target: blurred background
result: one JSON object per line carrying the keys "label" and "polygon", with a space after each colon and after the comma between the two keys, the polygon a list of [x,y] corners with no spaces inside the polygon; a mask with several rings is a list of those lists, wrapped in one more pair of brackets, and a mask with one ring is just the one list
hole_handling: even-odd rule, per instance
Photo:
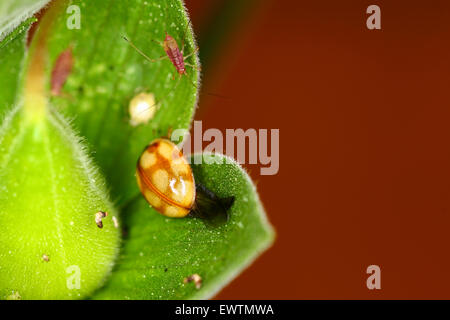
{"label": "blurred background", "polygon": [[[277,240],[272,248],[218,295],[217,299],[386,299],[395,298],[450,299],[450,259],[448,253],[450,221],[450,99],[449,95],[450,73],[450,2],[436,0],[432,2],[408,0],[387,1],[219,0],[185,0],[199,43],[203,68],[203,89],[196,120],[203,120],[203,129],[252,128],[280,128],[280,172],[274,176],[260,176],[258,165],[246,166],[257,186],[269,217],[277,231]],[[366,8],[373,3],[381,7],[381,30],[368,30]],[[381,267],[381,290],[368,290],[366,268],[373,263]],[[204,93],[219,93],[229,98],[224,100]]]}

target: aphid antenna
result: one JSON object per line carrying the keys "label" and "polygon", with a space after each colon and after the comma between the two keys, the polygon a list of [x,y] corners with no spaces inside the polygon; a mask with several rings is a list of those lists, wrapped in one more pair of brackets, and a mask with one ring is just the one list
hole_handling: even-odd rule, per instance
{"label": "aphid antenna", "polygon": [[[169,58],[167,54],[162,56],[157,59],[153,59],[149,57],[130,40],[126,36],[122,36],[125,41],[142,56],[147,60],[151,62],[155,62],[163,60]],[[171,90],[161,99],[147,108],[151,108],[158,105],[168,97],[172,92],[176,90],[182,77],[183,73],[181,73],[177,82],[174,86],[172,90]],[[183,55],[185,44],[185,36],[191,23],[188,21],[185,28],[184,34],[182,38],[182,47],[181,52]],[[184,74],[192,86],[199,91],[199,86],[192,81],[188,76],[188,74],[185,69]],[[183,57],[183,62],[187,58],[193,55],[200,50],[197,46],[193,52]],[[225,99],[229,98],[219,94],[206,92],[206,94]],[[197,67],[191,64],[185,62],[185,66],[191,67],[192,69],[200,71],[200,67]],[[159,45],[164,45],[159,42],[153,39],[151,40]],[[143,110],[142,113],[147,111],[148,110]],[[169,34],[165,31],[166,36]],[[167,15],[167,9],[166,11],[166,17]],[[175,74],[173,77],[175,78]]]}
{"label": "aphid antenna", "polygon": [[[166,56],[162,56],[158,59],[152,59],[149,57],[141,50],[130,40],[125,36],[122,36],[123,39],[134,49],[141,55],[146,59],[151,62],[156,62],[164,59],[168,57]],[[155,41],[157,40],[152,40]]]}

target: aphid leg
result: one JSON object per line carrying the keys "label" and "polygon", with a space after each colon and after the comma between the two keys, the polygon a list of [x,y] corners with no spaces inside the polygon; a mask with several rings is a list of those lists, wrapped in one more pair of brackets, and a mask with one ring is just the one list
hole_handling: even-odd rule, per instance
{"label": "aphid leg", "polygon": [[[193,87],[194,87],[198,90],[199,88],[192,80],[187,77],[186,77],[189,81]],[[200,71],[199,67],[194,66],[189,64],[184,64],[187,66],[193,67],[192,68]],[[186,71],[185,73],[187,75],[188,75]]]}
{"label": "aphid leg", "polygon": [[182,55],[184,53],[185,43],[185,36],[189,26],[189,23],[188,23],[184,32],[183,36],[181,40],[182,44],[181,42],[181,51]]}
{"label": "aphid leg", "polygon": [[196,47],[194,51],[189,54],[185,56],[184,55],[184,60],[185,60],[199,51],[199,47]]}
{"label": "aphid leg", "polygon": [[189,20],[184,31],[184,32],[181,42],[182,40],[181,53],[184,53],[185,43],[185,37],[187,33],[189,27],[191,23]]}
{"label": "aphid leg", "polygon": [[151,39],[151,41],[161,46],[162,47],[164,47],[164,43],[161,42],[154,39]]}
{"label": "aphid leg", "polygon": [[152,62],[156,62],[167,59],[168,57],[167,55],[163,55],[159,57],[160,58],[154,59],[149,60]]}
{"label": "aphid leg", "polygon": [[191,64],[187,63],[185,63],[185,66],[188,66],[196,70],[201,71],[201,67],[199,66],[195,66]]}
{"label": "aphid leg", "polygon": [[168,58],[167,54],[160,57],[157,59],[153,59],[149,57],[132,43],[129,39],[124,36],[123,35],[123,39],[128,42],[129,45],[131,46],[140,54],[146,59],[151,62],[157,62]]}

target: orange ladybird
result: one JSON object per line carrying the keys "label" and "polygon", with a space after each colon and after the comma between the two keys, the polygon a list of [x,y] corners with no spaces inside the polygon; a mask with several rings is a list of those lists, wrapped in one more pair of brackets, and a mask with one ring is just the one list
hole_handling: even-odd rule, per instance
{"label": "orange ladybird", "polygon": [[187,216],[191,211],[194,206],[196,195],[196,190],[194,178],[191,167],[181,152],[175,144],[166,139],[157,139],[148,145],[138,160],[136,176],[138,185],[147,202],[156,210],[167,217],[180,218]]}

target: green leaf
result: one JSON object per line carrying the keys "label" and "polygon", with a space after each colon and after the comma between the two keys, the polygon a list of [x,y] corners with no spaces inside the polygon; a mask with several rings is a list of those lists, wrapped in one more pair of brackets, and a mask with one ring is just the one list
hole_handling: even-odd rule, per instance
{"label": "green leaf", "polygon": [[[58,299],[81,298],[87,296],[100,285],[111,270],[118,250],[119,240],[119,229],[115,228],[111,218],[117,214],[106,193],[103,180],[89,161],[82,145],[65,120],[55,112],[50,112],[38,121],[31,121],[23,107],[16,107],[8,114],[0,128],[0,227],[0,298],[45,299]],[[109,211],[109,217],[105,218],[102,230],[95,223],[95,214],[99,211]],[[79,281],[71,276],[79,277]]]}
{"label": "green leaf", "polygon": [[0,3],[0,42],[17,27],[23,22],[28,19],[46,5],[50,0],[2,0]]}
{"label": "green leaf", "polygon": [[[170,129],[189,129],[197,101],[199,82],[198,59],[195,53],[185,61],[195,66],[187,68],[187,74],[178,79],[175,69],[168,59],[153,63],[146,60],[135,51],[122,37],[126,36],[148,56],[155,59],[165,54],[161,45],[152,41],[163,42],[166,30],[175,39],[180,47],[184,46],[184,56],[194,52],[195,42],[183,4],[178,0],[115,0],[94,1],[74,0],[69,3],[80,8],[80,29],[68,29],[68,20],[76,18],[72,12],[62,14],[57,20],[49,39],[49,52],[50,58],[47,74],[49,80],[53,65],[60,54],[71,45],[75,64],[61,95],[51,99],[60,112],[72,119],[74,125],[81,135],[87,138],[89,148],[107,179],[114,200],[120,204],[124,204],[139,193],[134,176],[135,163],[145,145],[155,138],[167,135]],[[17,70],[24,56],[25,44],[22,37],[0,49],[0,80],[8,83],[8,90],[0,90],[0,108],[0,112],[12,104],[11,97],[16,97]],[[154,117],[146,125],[131,126],[128,110],[130,99],[142,92],[154,93],[159,107]]]}
{"label": "green leaf", "polygon": [[[87,297],[105,278],[112,265],[118,242],[118,229],[114,228],[110,217],[104,220],[104,228],[100,229],[93,223],[93,211],[109,210],[110,216],[117,214],[106,196],[101,177],[96,174],[95,166],[87,160],[87,153],[93,154],[106,178],[114,199],[123,209],[122,214],[128,235],[124,242],[122,254],[106,286],[98,291],[94,298],[206,298],[212,296],[272,243],[274,234],[266,219],[255,189],[245,172],[236,163],[192,165],[197,180],[222,197],[235,196],[237,201],[232,208],[230,222],[218,228],[210,228],[198,219],[167,219],[150,208],[139,194],[134,175],[136,162],[143,148],[154,138],[167,135],[170,129],[188,129],[196,106],[199,82],[198,65],[194,40],[182,2],[177,0],[108,0],[100,1],[74,0],[69,3],[80,8],[81,29],[68,29],[68,20],[77,18],[75,13],[62,13],[55,21],[48,38],[49,61],[46,67],[46,84],[49,92],[52,67],[60,54],[68,48],[72,48],[75,63],[61,94],[51,98],[51,108],[39,125],[23,118],[19,108],[14,108],[2,123],[0,137],[0,195],[0,225],[5,231],[0,237],[0,298],[62,298]],[[0,44],[0,111],[9,110],[14,101],[20,106],[20,77],[27,54],[25,39],[30,20],[23,23]],[[192,54],[187,62],[193,65],[179,81],[170,79],[177,73],[170,61],[148,62],[127,44],[121,37],[126,36],[148,56],[154,58],[164,55],[164,48],[150,40],[162,41],[166,30],[179,44],[186,43],[184,55]],[[148,124],[131,126],[128,108],[130,100],[140,92],[153,93],[160,106]],[[67,291],[65,269],[74,259],[80,267],[84,281],[80,289]],[[73,119],[73,125],[86,139],[88,152],[84,151],[83,145],[60,114]],[[194,273],[202,276],[203,284],[199,290],[191,283],[183,285],[183,280]],[[49,248],[50,262],[41,259]],[[97,184],[92,185],[92,174]]]}
{"label": "green leaf", "polygon": [[[122,205],[139,193],[134,176],[136,162],[144,147],[156,137],[166,136],[170,129],[189,129],[197,101],[197,91],[199,76],[196,68],[187,67],[188,74],[178,79],[175,68],[168,59],[153,63],[146,60],[133,49],[122,37],[126,36],[148,56],[155,59],[165,55],[163,47],[151,40],[162,42],[166,32],[174,37],[180,47],[185,43],[184,55],[192,53],[195,47],[194,40],[183,5],[179,0],[122,0],[86,1],[76,0],[71,3],[80,7],[81,29],[67,29],[67,19],[72,16],[66,13],[55,23],[55,27],[49,40],[51,63],[55,61],[60,53],[68,47],[72,46],[75,65],[64,88],[62,96],[52,99],[60,111],[74,119],[74,125],[87,140],[96,160],[106,177],[114,200]],[[130,100],[140,92],[153,93],[160,106],[150,123],[136,126],[131,125],[128,110]],[[188,63],[198,66],[198,60],[195,54],[188,58]]]}
{"label": "green leaf", "polygon": [[19,81],[19,77],[21,73],[22,63],[26,52],[24,51],[27,32],[26,32],[31,24],[36,19],[30,18],[24,22],[12,33],[7,36],[0,44],[0,115],[4,113],[11,108],[16,98]]}
{"label": "green leaf", "polygon": [[[222,156],[204,155],[203,164],[192,165],[196,181],[222,197],[234,196],[236,198],[230,213],[230,219],[225,225],[215,228],[208,227],[200,220],[192,218],[176,219],[166,218],[150,208],[143,198],[134,201],[126,210],[124,217],[128,237],[125,241],[124,247],[111,279],[93,298],[98,299],[199,299],[210,298],[247,266],[261,253],[270,246],[274,238],[274,232],[267,220],[255,188],[248,175],[233,161]],[[193,283],[184,284],[184,279],[196,273],[202,278],[202,287],[198,290]],[[221,163],[209,164],[213,160]],[[226,158],[229,163],[223,163]]]}

